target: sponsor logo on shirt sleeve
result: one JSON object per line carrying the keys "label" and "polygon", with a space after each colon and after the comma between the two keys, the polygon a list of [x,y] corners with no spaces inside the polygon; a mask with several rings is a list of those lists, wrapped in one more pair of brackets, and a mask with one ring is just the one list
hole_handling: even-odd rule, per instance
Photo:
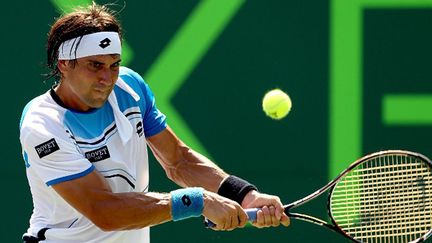
{"label": "sponsor logo on shirt sleeve", "polygon": [[40,159],[60,149],[57,143],[53,137],[52,139],[48,140],[48,141],[36,146],[35,149]]}

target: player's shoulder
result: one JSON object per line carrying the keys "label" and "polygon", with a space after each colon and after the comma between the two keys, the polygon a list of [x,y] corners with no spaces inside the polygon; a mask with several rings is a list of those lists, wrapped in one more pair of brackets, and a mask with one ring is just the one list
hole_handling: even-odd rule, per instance
{"label": "player's shoulder", "polygon": [[145,82],[140,74],[129,68],[124,66],[121,66],[119,72],[119,77],[128,83],[135,82]]}
{"label": "player's shoulder", "polygon": [[31,133],[45,130],[45,129],[54,127],[58,124],[64,113],[64,109],[55,103],[55,102],[51,97],[49,91],[34,98],[26,104],[22,112],[19,127],[21,133]]}
{"label": "player's shoulder", "polygon": [[119,74],[120,76],[125,75],[134,76],[132,75],[136,74],[136,72],[130,68],[125,66],[121,66],[119,72]]}
{"label": "player's shoulder", "polygon": [[119,75],[119,79],[123,81],[129,86],[136,92],[140,94],[141,93],[145,94],[149,92],[149,87],[145,80],[144,80],[142,76],[133,70],[127,67],[121,66],[123,67],[120,67]]}

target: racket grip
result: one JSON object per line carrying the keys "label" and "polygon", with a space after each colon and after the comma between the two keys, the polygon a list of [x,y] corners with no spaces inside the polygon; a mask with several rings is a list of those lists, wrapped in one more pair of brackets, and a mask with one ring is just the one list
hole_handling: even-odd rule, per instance
{"label": "racket grip", "polygon": [[[249,209],[245,209],[245,211],[248,217],[248,221],[251,222],[255,222],[257,219],[257,214],[258,210],[261,210],[258,208],[251,208]],[[206,228],[212,228],[216,226],[216,224],[211,221],[207,218],[205,218],[204,223]]]}
{"label": "racket grip", "polygon": [[245,211],[248,216],[248,221],[251,222],[255,222],[257,219],[257,212],[261,209],[259,208],[249,208],[251,209],[246,209]]}

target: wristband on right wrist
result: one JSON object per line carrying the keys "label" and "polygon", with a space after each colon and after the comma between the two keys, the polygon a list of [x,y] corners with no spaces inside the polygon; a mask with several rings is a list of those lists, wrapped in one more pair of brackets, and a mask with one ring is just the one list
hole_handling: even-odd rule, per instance
{"label": "wristband on right wrist", "polygon": [[197,187],[192,187],[190,188],[185,188],[171,191],[171,212],[173,221],[177,221],[188,218],[193,217],[197,217],[201,216],[204,207],[203,188]]}
{"label": "wristband on right wrist", "polygon": [[258,191],[257,187],[243,179],[240,178],[232,175],[231,175],[224,180],[219,188],[217,193],[220,195],[235,201],[241,205],[242,202],[244,198],[247,194],[249,192],[252,190],[256,190]]}

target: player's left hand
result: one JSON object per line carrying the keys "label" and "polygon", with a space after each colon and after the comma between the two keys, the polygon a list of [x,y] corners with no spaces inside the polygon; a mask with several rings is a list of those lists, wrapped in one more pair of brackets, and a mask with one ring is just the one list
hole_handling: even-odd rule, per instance
{"label": "player's left hand", "polygon": [[257,213],[257,221],[252,223],[254,226],[259,228],[268,227],[276,227],[281,224],[284,226],[289,226],[290,220],[288,216],[284,213],[284,209],[279,197],[262,193],[252,190],[245,197],[241,205],[244,209],[249,208],[262,208]]}

